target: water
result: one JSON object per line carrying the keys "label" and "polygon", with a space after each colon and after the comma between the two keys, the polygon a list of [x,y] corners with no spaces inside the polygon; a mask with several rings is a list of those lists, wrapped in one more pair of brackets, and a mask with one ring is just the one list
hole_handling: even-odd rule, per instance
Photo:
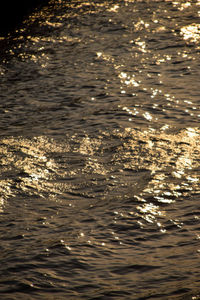
{"label": "water", "polygon": [[33,13],[17,31],[6,38],[1,37],[0,132],[0,208],[1,260],[0,299],[7,299],[200,299],[200,214],[199,210],[200,146],[200,104],[199,99],[200,53],[200,1],[142,1],[125,0],[117,1],[59,1],[55,0],[41,10]]}

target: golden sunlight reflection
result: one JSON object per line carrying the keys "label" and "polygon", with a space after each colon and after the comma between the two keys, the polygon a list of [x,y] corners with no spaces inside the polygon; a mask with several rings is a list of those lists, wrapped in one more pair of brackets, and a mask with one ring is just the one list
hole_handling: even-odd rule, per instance
{"label": "golden sunlight reflection", "polygon": [[180,1],[172,1],[173,6],[176,7],[181,11],[185,9],[186,9],[191,6],[191,2],[189,1],[182,1],[184,2]]}
{"label": "golden sunlight reflection", "polygon": [[[37,45],[45,43],[45,47],[41,46],[38,49],[37,53],[33,54],[28,52],[26,52],[26,47],[23,49],[25,49],[24,53],[22,50],[18,55],[18,57],[23,61],[29,60],[40,65],[43,68],[47,68],[50,61],[50,56],[46,54],[45,48],[47,44],[48,43],[52,44],[57,43],[68,43],[68,44],[76,42],[80,42],[80,39],[76,38],[77,37],[72,37],[68,35],[63,35],[65,36],[54,37],[48,36],[50,37],[45,37],[29,36],[25,37],[31,42],[32,42],[33,46],[39,44]],[[17,48],[21,48],[21,44],[19,44]],[[14,50],[11,50],[13,55],[15,54]]]}
{"label": "golden sunlight reflection", "polygon": [[[200,133],[199,128],[187,128],[175,134],[167,132],[169,129],[167,125],[162,130],[150,129],[142,132],[138,130],[127,128],[122,131],[115,130],[111,133],[113,137],[120,139],[121,143],[116,150],[112,152],[111,160],[112,164],[104,163],[103,154],[103,149],[105,141],[110,134],[109,132],[100,132],[98,137],[92,138],[87,135],[80,137],[76,134],[60,142],[41,136],[30,139],[20,138],[4,138],[1,140],[0,153],[0,161],[2,168],[2,176],[0,183],[1,200],[0,205],[1,209],[8,198],[22,192],[32,196],[36,193],[42,197],[47,197],[53,201],[62,201],[63,195],[66,191],[73,192],[76,199],[75,191],[79,187],[84,190],[82,184],[74,182],[74,180],[64,180],[67,178],[80,178],[80,176],[93,176],[94,179],[98,176],[105,180],[108,184],[106,191],[102,190],[98,197],[106,198],[109,193],[115,192],[116,186],[120,185],[125,194],[124,197],[132,194],[133,179],[131,175],[126,174],[126,170],[135,172],[141,168],[147,170],[151,175],[142,189],[137,195],[138,203],[138,212],[143,215],[143,219],[153,224],[162,223],[158,218],[162,217],[165,213],[159,206],[162,204],[171,204],[181,197],[183,193],[186,195],[199,190],[199,176],[197,172],[192,172],[191,170],[199,167],[200,145],[199,141]],[[97,189],[99,182],[93,179],[91,184],[90,180],[85,182],[85,188],[89,190],[82,193],[88,197],[92,196],[93,189]],[[80,163],[76,166],[71,165],[70,158],[68,160],[68,156],[74,155],[80,157]],[[60,163],[55,157],[61,157],[65,155],[64,162]],[[76,141],[76,146],[72,148],[69,143]],[[121,172],[113,173],[116,166]],[[155,201],[147,201],[148,196]],[[158,226],[163,229],[162,225]]]}
{"label": "golden sunlight reflection", "polygon": [[[152,130],[141,132],[130,128],[126,128],[124,132],[118,134],[125,138],[125,137],[129,136],[129,142],[127,145],[126,142],[121,150],[128,159],[128,156],[130,160],[126,167],[134,167],[137,162],[145,167],[154,171],[160,170],[164,167],[172,164],[176,166],[176,169],[172,171],[180,171],[180,166],[182,171],[191,167],[196,167],[198,163],[197,157],[200,152],[199,145],[199,128],[188,128],[179,132],[178,134],[174,134],[166,133],[165,130],[158,131]],[[140,156],[141,151],[145,153],[145,156]],[[142,147],[138,147],[138,142],[142,143]],[[165,129],[169,128],[167,125]]]}
{"label": "golden sunlight reflection", "polygon": [[146,48],[146,44],[145,41],[141,41],[139,37],[135,42],[135,44],[139,46],[138,48],[141,52],[146,53],[147,52]]}
{"label": "golden sunlight reflection", "polygon": [[195,43],[195,42],[200,41],[200,24],[192,23],[192,24],[185,26],[181,28],[181,32],[180,32],[184,39],[187,40],[188,40]]}
{"label": "golden sunlight reflection", "polygon": [[111,62],[114,62],[114,60],[112,56],[108,54],[101,52],[97,52],[96,54],[98,59],[100,59]]}
{"label": "golden sunlight reflection", "polygon": [[134,79],[135,75],[134,74],[130,75],[126,74],[128,73],[122,72],[119,74],[119,78],[120,78],[122,83],[128,85],[126,86],[131,86],[138,87],[139,85],[139,83]]}
{"label": "golden sunlight reflection", "polygon": [[[2,145],[0,149],[1,155],[1,160],[2,170],[5,175],[5,179],[0,181],[0,192],[4,195],[5,199],[13,195],[13,191],[11,187],[15,186],[15,191],[19,191],[22,190],[31,195],[36,191],[42,196],[47,192],[50,194],[58,194],[62,190],[62,186],[58,184],[53,184],[51,181],[56,173],[58,177],[61,172],[58,168],[58,166],[53,159],[47,157],[47,150],[45,151],[44,149],[48,149],[48,151],[61,151],[61,147],[55,143],[53,143],[43,136],[38,138],[33,138],[32,140],[24,139],[6,138],[1,141]],[[15,168],[15,173],[11,176],[9,175],[9,171],[11,168],[11,166]],[[67,146],[64,146],[65,150],[67,151]]]}
{"label": "golden sunlight reflection", "polygon": [[[3,212],[4,202],[4,200],[1,196],[0,201],[0,212]],[[0,187],[0,189],[1,189],[1,188]]]}
{"label": "golden sunlight reflection", "polygon": [[152,115],[150,113],[146,112],[143,114],[143,115],[146,120],[151,121],[152,119]]}
{"label": "golden sunlight reflection", "polygon": [[156,60],[156,64],[159,65],[162,63],[165,63],[171,60],[172,59],[171,55],[165,54],[167,55],[163,55],[162,58],[159,58]]}
{"label": "golden sunlight reflection", "polygon": [[139,21],[135,23],[134,22],[135,31],[140,31],[145,28],[145,29],[149,28],[150,24],[142,20]]}
{"label": "golden sunlight reflection", "polygon": [[[161,131],[152,130],[141,132],[128,128],[120,135],[125,139],[129,136],[128,142],[124,142],[123,148],[119,150],[120,156],[123,151],[123,159],[127,159],[123,167],[134,171],[137,167],[139,170],[141,166],[146,169],[151,170],[151,174],[152,178],[144,188],[143,191],[138,194],[137,199],[141,204],[137,206],[138,214],[144,221],[143,221],[138,221],[138,223],[141,227],[145,226],[144,222],[154,224],[159,227],[159,230],[165,234],[166,230],[162,224],[162,219],[165,215],[165,211],[161,209],[160,205],[172,204],[183,196],[190,195],[191,191],[199,192],[199,174],[196,172],[191,172],[191,170],[199,167],[200,143],[200,132],[199,128],[187,128],[175,134],[171,134],[164,131],[170,128],[167,124]],[[178,227],[182,227],[182,223],[178,220],[173,220],[172,218],[171,222]],[[138,147],[138,142],[140,142],[141,147]],[[151,201],[153,198],[153,204]]]}
{"label": "golden sunlight reflection", "polygon": [[148,215],[148,222],[150,219],[150,222],[154,222],[155,218],[155,216],[162,216],[166,214],[162,211],[160,211],[160,207],[151,203],[145,203],[145,204],[138,206],[137,205],[137,209],[145,215],[145,219]]}
{"label": "golden sunlight reflection", "polygon": [[[33,36],[29,36],[26,38],[33,42],[33,44],[38,43],[44,42],[47,43],[56,43],[73,42],[81,42],[81,39],[77,38],[78,37],[73,37],[69,35],[62,35],[64,36],[54,37],[41,37]],[[38,50],[44,50],[44,48],[42,47]]]}
{"label": "golden sunlight reflection", "polygon": [[109,7],[108,11],[113,12],[118,12],[119,8],[119,5],[116,4],[114,5],[110,8]]}

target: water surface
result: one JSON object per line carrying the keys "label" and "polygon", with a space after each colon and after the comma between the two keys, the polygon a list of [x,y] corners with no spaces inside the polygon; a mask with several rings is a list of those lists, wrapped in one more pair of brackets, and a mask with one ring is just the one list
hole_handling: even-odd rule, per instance
{"label": "water surface", "polygon": [[36,12],[10,36],[1,38],[0,125],[0,201],[1,267],[0,294],[2,299],[170,299],[200,299],[200,214],[199,210],[200,146],[199,56],[200,46],[200,1],[144,1],[123,0],[115,1],[54,1]]}

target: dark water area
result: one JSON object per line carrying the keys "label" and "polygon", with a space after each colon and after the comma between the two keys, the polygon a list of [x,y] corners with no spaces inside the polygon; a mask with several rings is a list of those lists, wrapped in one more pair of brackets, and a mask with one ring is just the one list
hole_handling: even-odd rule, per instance
{"label": "dark water area", "polygon": [[0,299],[106,299],[200,299],[200,184],[200,81],[200,1],[151,0],[87,1],[82,0],[64,1],[55,0],[31,14],[12,34],[0,38],[1,55],[0,68],[0,214]]}
{"label": "dark water area", "polygon": [[14,33],[15,27],[20,25],[29,15],[33,10],[39,9],[43,6],[48,3],[48,0],[27,0],[29,1],[23,0],[15,0],[17,1],[10,0],[6,0],[8,1],[3,0],[1,4],[0,15],[0,35],[10,35],[12,31],[12,33]]}

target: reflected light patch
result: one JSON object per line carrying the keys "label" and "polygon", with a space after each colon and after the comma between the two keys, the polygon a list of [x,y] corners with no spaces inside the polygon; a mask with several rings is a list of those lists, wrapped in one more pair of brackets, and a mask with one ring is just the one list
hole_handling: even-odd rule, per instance
{"label": "reflected light patch", "polygon": [[135,23],[134,22],[135,31],[140,31],[145,28],[146,30],[150,25],[150,24],[142,20],[139,21]]}
{"label": "reflected light patch", "polygon": [[187,135],[192,138],[199,136],[198,135],[194,128],[187,128]]}
{"label": "reflected light patch", "polygon": [[196,42],[200,40],[200,24],[192,23],[194,24],[192,24],[182,27],[180,32],[184,39],[186,40],[190,40],[192,42]]}
{"label": "reflected light patch", "polygon": [[172,1],[173,6],[177,7],[181,12],[182,10],[186,9],[191,6],[191,5],[190,1],[187,1],[183,3],[180,2],[182,1]]}
{"label": "reflected light patch", "polygon": [[152,119],[152,117],[150,113],[146,112],[143,114],[143,115],[146,120],[151,121]]}
{"label": "reflected light patch", "polygon": [[149,203],[146,203],[141,206],[137,206],[137,209],[141,212],[145,214],[148,213],[150,213],[154,215],[163,215],[163,212],[161,212],[159,206],[157,206],[151,203],[147,204]]}
{"label": "reflected light patch", "polygon": [[184,168],[191,169],[192,167],[192,160],[191,158],[184,155],[183,155],[179,157],[176,163],[177,170],[178,169],[186,169]]}
{"label": "reflected light patch", "polygon": [[[115,191],[117,185],[122,188],[125,196],[129,197],[133,193],[134,185],[132,172],[136,172],[137,176],[144,176],[145,186],[141,180],[137,199],[141,199],[142,204],[146,202],[147,206],[139,205],[145,211],[152,210],[151,216],[159,215],[158,203],[170,204],[184,194],[184,197],[192,191],[199,191],[199,174],[191,172],[191,168],[195,170],[199,167],[200,147],[199,141],[200,133],[199,128],[188,128],[172,134],[162,130],[151,129],[144,131],[128,128],[123,130],[115,129],[112,133],[104,131],[94,138],[87,135],[83,136],[75,134],[59,142],[42,136],[29,139],[17,137],[1,138],[0,161],[3,175],[0,181],[0,188],[1,196],[5,201],[14,194],[15,196],[23,191],[26,195],[38,195],[59,201],[69,192],[74,194],[73,198],[84,196],[90,197],[94,196],[94,190],[104,199]],[[107,155],[109,146],[107,142],[111,137],[118,142],[116,147],[109,154],[109,163],[105,160]],[[136,111],[125,106],[121,108],[132,117]],[[107,190],[101,189],[99,192],[99,180],[106,183]],[[153,198],[157,205],[150,200],[149,196]],[[149,220],[157,222],[152,216]],[[145,172],[140,174],[141,167]],[[69,198],[70,204],[73,199]],[[81,176],[85,178],[84,183]]]}
{"label": "reflected light patch", "polygon": [[135,44],[139,46],[139,50],[144,53],[148,52],[147,51],[146,49],[146,45],[145,41],[141,41],[139,40],[141,39],[137,40],[136,39]]}
{"label": "reflected light patch", "polygon": [[[6,176],[5,180],[0,180],[0,191],[6,199],[16,193],[23,191],[28,195],[33,195],[35,192],[41,196],[47,193],[54,195],[59,194],[63,187],[59,184],[53,184],[51,181],[55,175],[59,175],[60,171],[56,163],[52,158],[48,159],[46,155],[47,151],[61,151],[61,148],[56,144],[44,137],[37,137],[30,140],[21,138],[6,138],[1,141],[2,144],[0,148],[1,156],[0,162],[2,166],[2,171],[7,174],[12,165],[13,175]],[[11,187],[15,186],[14,192]],[[67,144],[66,146],[66,152],[67,150]]]}
{"label": "reflected light patch", "polygon": [[54,28],[58,28],[62,26],[62,23],[58,22],[51,22],[47,20],[46,23],[48,25]]}
{"label": "reflected light patch", "polygon": [[0,201],[0,213],[3,212],[4,200],[1,196]]}
{"label": "reflected light patch", "polygon": [[139,213],[140,217],[149,223],[155,224],[159,227],[162,227],[162,225],[159,221],[158,223],[157,217],[160,217],[165,215],[165,213],[161,211],[160,210],[159,206],[157,206],[151,203],[146,203],[140,206],[137,206],[137,210],[141,213]]}
{"label": "reflected light patch", "polygon": [[112,56],[108,54],[106,54],[102,52],[96,52],[97,57],[98,59],[102,59],[106,61],[109,61],[114,62],[114,60]]}
{"label": "reflected light patch", "polygon": [[107,10],[110,12],[118,12],[119,8],[119,5],[116,4]]}
{"label": "reflected light patch", "polygon": [[130,75],[126,74],[128,73],[122,72],[118,75],[121,80],[122,83],[128,86],[138,87],[139,85],[139,84],[135,79],[134,80],[135,76],[134,74]]}
{"label": "reflected light patch", "polygon": [[[157,131],[148,131],[142,132],[127,128],[126,131],[122,134],[123,140],[129,139],[124,144],[123,148],[119,150],[119,158],[127,159],[123,166],[131,170],[142,167],[151,171],[152,178],[148,183],[140,194],[138,199],[148,199],[152,197],[157,203],[170,204],[174,202],[184,194],[184,198],[191,193],[191,190],[195,191],[199,190],[199,175],[195,173],[191,175],[191,169],[199,167],[200,146],[199,141],[200,132],[198,128],[188,128],[183,130],[178,133],[174,134],[167,133],[161,129],[160,133]],[[149,206],[142,206],[141,204],[140,209],[148,210]],[[126,106],[124,110],[128,110]],[[140,147],[138,144],[140,141]]]}

